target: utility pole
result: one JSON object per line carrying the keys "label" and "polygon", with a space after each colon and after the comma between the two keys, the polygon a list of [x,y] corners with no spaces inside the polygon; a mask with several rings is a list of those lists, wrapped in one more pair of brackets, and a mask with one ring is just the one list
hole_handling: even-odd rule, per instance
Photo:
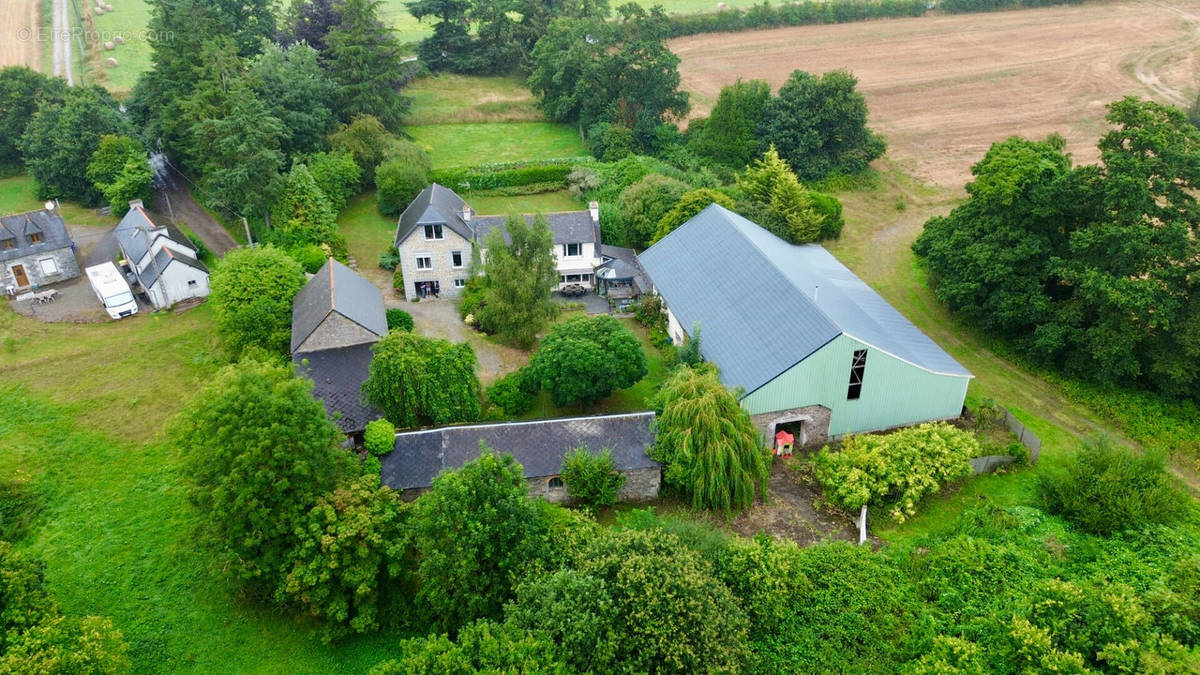
{"label": "utility pole", "polygon": [[241,220],[244,227],[248,247],[253,248],[254,244],[251,235],[250,229],[248,225],[247,219],[243,216]]}

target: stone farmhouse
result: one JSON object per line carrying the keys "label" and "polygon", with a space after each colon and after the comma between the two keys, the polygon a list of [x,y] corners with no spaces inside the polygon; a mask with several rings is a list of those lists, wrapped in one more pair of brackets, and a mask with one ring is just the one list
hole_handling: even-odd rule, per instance
{"label": "stone farmhouse", "polygon": [[797,446],[819,444],[831,438],[960,416],[971,374],[820,245],[791,245],[737,214],[714,204],[639,255],[639,260],[668,308],[668,335],[677,343],[687,339],[693,324],[701,326],[701,356],[717,365],[725,385],[742,390],[741,403],[769,439],[781,428],[795,434]]}
{"label": "stone farmhouse", "polygon": [[314,383],[313,396],[323,402],[327,412],[342,431],[351,436],[361,434],[368,422],[381,417],[380,413],[361,401],[360,390],[368,375],[374,343],[388,333],[382,293],[376,286],[331,257],[299,292],[293,302],[291,349],[298,376],[309,377]]}
{"label": "stone farmhouse", "polygon": [[523,422],[456,426],[396,434],[395,449],[381,458],[383,484],[405,492],[406,499],[417,496],[431,485],[434,477],[444,470],[454,469],[479,456],[481,440],[498,453],[511,454],[522,466],[532,496],[558,502],[569,500],[568,490],[560,475],[564,457],[569,450],[580,447],[595,451],[610,448],[616,470],[627,477],[618,498],[624,501],[652,499],[658,495],[661,475],[660,465],[645,453],[654,442],[653,411],[627,414],[553,419]]}
{"label": "stone farmhouse", "polygon": [[20,290],[44,286],[80,276],[80,270],[75,255],[73,242],[61,217],[54,210],[39,210],[0,217],[0,292],[13,294]]}
{"label": "stone farmhouse", "polygon": [[[421,297],[458,297],[469,276],[473,250],[478,249],[480,259],[486,258],[485,237],[496,228],[507,238],[503,228],[508,216],[480,216],[450,188],[434,183],[424,190],[412,201],[399,218],[394,243],[399,255],[406,300]],[[595,289],[598,269],[622,257],[627,261],[634,258],[632,250],[602,246],[599,222],[599,205],[593,201],[588,210],[543,214],[552,233],[560,288],[573,283]],[[612,271],[612,287],[632,286],[631,268],[623,265],[618,273]],[[527,222],[533,222],[534,215],[525,215]]]}
{"label": "stone farmhouse", "polygon": [[124,266],[136,284],[134,290],[145,293],[154,309],[164,309],[184,300],[207,297],[209,293],[209,270],[199,261],[197,252],[183,235],[166,227],[155,224],[146,211],[141,200],[130,201],[130,209],[113,231],[125,262]]}

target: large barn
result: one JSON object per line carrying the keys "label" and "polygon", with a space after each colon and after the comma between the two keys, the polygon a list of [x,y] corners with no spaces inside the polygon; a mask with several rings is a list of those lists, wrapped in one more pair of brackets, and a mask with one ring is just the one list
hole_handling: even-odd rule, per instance
{"label": "large barn", "polygon": [[682,342],[697,324],[701,331],[700,354],[719,368],[724,384],[741,392],[741,403],[768,437],[784,426],[797,435],[797,443],[809,445],[852,433],[868,432],[934,420],[952,419],[960,415],[971,374],[820,245],[791,245],[738,214],[713,204],[638,256],[654,288],[668,307],[668,331],[673,341]]}

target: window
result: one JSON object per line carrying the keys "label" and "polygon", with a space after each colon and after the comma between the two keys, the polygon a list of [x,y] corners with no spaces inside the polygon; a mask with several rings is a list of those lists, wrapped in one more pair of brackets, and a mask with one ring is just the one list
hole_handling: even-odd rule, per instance
{"label": "window", "polygon": [[564,245],[565,253],[566,256],[571,257],[582,255],[582,243],[570,243]]}
{"label": "window", "polygon": [[461,278],[456,278],[453,283],[455,288],[461,288],[465,286],[466,280]]}
{"label": "window", "polygon": [[15,239],[11,238],[7,238],[0,241],[0,250],[10,250],[16,247]]}
{"label": "window", "polygon": [[452,268],[463,268],[463,255],[462,251],[453,251],[451,254]]}
{"label": "window", "polygon": [[47,258],[39,260],[39,264],[42,272],[45,275],[54,275],[59,273],[59,269],[55,260],[51,258]]}
{"label": "window", "polygon": [[416,257],[416,268],[419,270],[430,270],[433,268],[432,263],[432,256],[428,255],[420,255]]}
{"label": "window", "polygon": [[564,275],[560,275],[561,282],[566,283],[576,283],[588,280],[591,275],[571,274]]}
{"label": "window", "polygon": [[548,488],[552,490],[559,490],[564,488],[564,482],[561,477],[556,477],[549,478],[548,484]]}
{"label": "window", "polygon": [[428,224],[424,226],[426,240],[439,240],[443,239],[443,226],[440,224]]}
{"label": "window", "polygon": [[188,281],[187,284],[190,288],[197,285],[197,281],[193,279]]}
{"label": "window", "polygon": [[848,400],[855,400],[860,398],[864,376],[867,354],[867,350],[854,350],[847,397]]}
{"label": "window", "polygon": [[586,282],[591,280],[592,276],[591,274],[583,274],[581,275],[580,276],[580,280]]}
{"label": "window", "polygon": [[29,234],[29,240],[30,244],[34,244],[41,243],[43,240],[42,234],[39,232],[34,232]]}

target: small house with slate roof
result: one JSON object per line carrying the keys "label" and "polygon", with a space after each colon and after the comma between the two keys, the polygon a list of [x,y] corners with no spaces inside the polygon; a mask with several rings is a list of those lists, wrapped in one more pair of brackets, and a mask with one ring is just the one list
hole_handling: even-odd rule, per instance
{"label": "small house with slate roof", "polygon": [[[507,241],[504,225],[508,216],[480,216],[450,188],[434,183],[420,193],[399,217],[394,243],[399,255],[406,299],[429,297],[458,297],[468,278],[473,247],[479,248],[481,259],[486,257],[485,238],[490,231],[498,229]],[[543,214],[552,233],[560,287],[575,284],[593,287],[595,268],[604,261],[600,253],[599,204],[591,203],[589,210]],[[532,222],[535,216],[526,215],[527,222]]]}
{"label": "small house with slate roof", "polygon": [[155,223],[146,211],[141,200],[130,201],[130,209],[113,231],[127,267],[140,289],[135,289],[146,294],[155,309],[164,309],[184,300],[207,297],[209,293],[209,270],[198,259],[196,251],[182,234]]}
{"label": "small house with slate roof", "polygon": [[47,285],[77,277],[81,275],[72,242],[65,224],[57,212],[50,210],[39,210],[0,217],[0,292],[15,293],[19,290]]}
{"label": "small house with slate roof", "polygon": [[380,418],[382,414],[361,401],[360,390],[368,375],[374,343],[387,334],[386,316],[381,291],[372,283],[331,257],[299,292],[293,302],[291,349],[298,375],[310,378],[314,382],[313,396],[323,402],[327,412],[343,432],[352,435],[361,434],[368,422]]}
{"label": "small house with slate roof", "polygon": [[381,457],[382,483],[405,493],[405,497],[415,497],[431,485],[434,478],[443,471],[456,469],[479,456],[481,442],[497,452],[511,454],[522,467],[532,495],[556,502],[568,500],[570,496],[560,475],[563,460],[568,451],[581,447],[594,451],[610,448],[616,470],[627,477],[618,498],[625,501],[651,499],[658,495],[661,476],[660,465],[646,454],[654,442],[654,412],[552,419],[534,421],[455,426],[396,434],[395,450]]}
{"label": "small house with slate roof", "polygon": [[693,324],[702,327],[700,353],[718,367],[725,385],[742,390],[741,403],[769,439],[780,429],[795,433],[797,445],[811,445],[848,434],[874,431],[960,416],[971,374],[820,245],[791,245],[737,214],[713,204],[638,256],[654,288],[668,307],[668,332],[673,341],[682,342]]}

